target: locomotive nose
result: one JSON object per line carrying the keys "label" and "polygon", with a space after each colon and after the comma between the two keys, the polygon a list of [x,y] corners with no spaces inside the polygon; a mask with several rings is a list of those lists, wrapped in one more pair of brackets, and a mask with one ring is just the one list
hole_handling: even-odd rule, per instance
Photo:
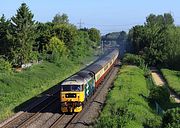
{"label": "locomotive nose", "polygon": [[76,93],[69,93],[65,94],[65,97],[68,98],[76,98]]}

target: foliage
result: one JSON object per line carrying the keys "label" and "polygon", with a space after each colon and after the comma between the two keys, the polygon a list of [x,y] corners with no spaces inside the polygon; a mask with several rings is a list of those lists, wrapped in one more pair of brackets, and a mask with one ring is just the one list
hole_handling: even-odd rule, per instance
{"label": "foliage", "polygon": [[51,53],[50,56],[50,60],[53,62],[59,62],[63,57],[67,57],[68,52],[66,47],[63,41],[59,40],[57,37],[53,37],[50,39],[50,43],[47,47],[47,50]]}
{"label": "foliage", "polygon": [[47,50],[47,47],[46,47],[49,43],[50,40],[53,35],[52,34],[53,28],[53,24],[51,23],[36,23],[36,28],[37,34],[35,47],[36,51],[40,52],[38,53],[43,53],[44,50]]}
{"label": "foliage", "polygon": [[168,48],[167,52],[168,54],[168,58],[167,63],[169,67],[175,69],[180,70],[180,65],[179,67],[180,63],[180,27],[176,27],[174,28],[168,28],[167,36],[169,37],[168,42],[169,42],[168,44]]}
{"label": "foliage", "polygon": [[89,36],[87,32],[85,31],[80,31],[82,30],[78,31],[78,36],[75,40],[75,41],[74,45],[71,50],[71,56],[69,56],[73,59],[71,60],[77,61],[77,58],[85,58],[83,57],[88,56],[92,54],[93,54],[93,50],[92,47],[94,46],[88,44],[93,44],[93,43],[89,38]]}
{"label": "foliage", "polygon": [[57,24],[59,25],[55,25],[53,28],[54,35],[58,37],[60,40],[64,42],[68,49],[71,49],[73,47],[75,40],[75,39],[77,36],[77,30],[75,26],[68,24]]}
{"label": "foliage", "polygon": [[163,116],[163,121],[162,119],[163,123],[162,128],[179,128],[180,126],[180,122],[179,124],[180,120],[180,108],[176,107],[178,108],[175,108],[167,110]]}
{"label": "foliage", "polygon": [[10,31],[9,30],[8,39],[10,41],[11,53],[11,59],[13,64],[16,64],[21,65],[30,61],[31,59],[31,54],[33,53],[32,48],[35,41],[35,35],[34,26],[33,15],[25,3],[23,3],[17,11],[17,14],[11,18],[11,27],[12,27]]}
{"label": "foliage", "polygon": [[122,62],[125,64],[133,65],[140,66],[140,67],[144,65],[144,60],[141,56],[127,53],[126,55],[125,53],[125,55]]}
{"label": "foliage", "polygon": [[170,95],[167,88],[163,86],[164,87],[158,86],[153,87],[150,91],[149,98],[151,101],[155,101],[161,105],[159,106],[163,106],[163,102],[164,103],[167,102],[165,103],[169,102],[170,98],[169,100],[170,96]]}
{"label": "foliage", "polygon": [[7,59],[7,55],[8,56],[10,51],[9,47],[9,43],[7,39],[7,32],[10,28],[10,21],[5,19],[5,17],[3,14],[1,18],[0,16],[0,55],[2,55],[6,57]]}
{"label": "foliage", "polygon": [[[166,13],[163,15],[158,15],[150,14],[146,19],[146,23],[143,25],[137,25],[135,26],[129,31],[128,40],[132,42],[134,47],[134,53],[141,55],[145,60],[146,64],[150,65],[151,66],[170,66],[174,68],[179,69],[180,67],[179,68],[180,45],[179,36],[180,38],[180,30],[179,28],[174,26],[173,22],[174,22],[173,18],[170,13]],[[172,63],[172,62],[176,62],[177,63]]]}
{"label": "foliage", "polygon": [[180,71],[176,71],[167,69],[161,69],[161,71],[163,75],[167,82],[168,86],[172,89],[179,95],[180,95]]}
{"label": "foliage", "polygon": [[69,20],[67,14],[62,13],[64,14],[60,15],[62,14],[56,14],[52,21],[53,23],[58,24],[65,24],[69,23]]}
{"label": "foliage", "polygon": [[[33,16],[34,16],[25,3],[22,3],[19,9],[17,10],[17,14],[10,19],[12,20],[6,20],[4,14],[0,19],[0,54],[5,58],[12,63],[13,66],[20,66],[23,64],[31,62],[38,59],[45,59],[49,57],[49,53],[50,51],[53,55],[50,56],[56,60],[56,62],[61,60],[64,56],[69,57],[66,59],[71,59],[77,62],[84,57],[88,56],[93,53],[93,50],[99,45],[100,41],[100,31],[94,28],[83,30],[78,30],[74,25],[69,23],[68,16],[63,13],[62,15],[56,14],[52,22],[42,23],[33,21]],[[52,38],[57,37],[55,42],[62,42],[58,44],[59,48],[61,47],[60,44],[63,44],[62,49],[67,52],[62,54],[59,50],[58,52],[54,49],[54,53],[49,46],[52,46]],[[54,47],[57,43],[53,43]]]}
{"label": "foliage", "polygon": [[157,16],[153,14],[150,14],[146,19],[146,25],[148,26],[157,25],[162,27],[166,26],[165,27],[169,25],[173,25],[174,21],[174,20],[171,14],[169,13],[164,13],[164,15],[157,15]]}
{"label": "foliage", "polygon": [[4,59],[5,58],[0,57],[0,73],[11,73],[12,71],[12,66],[9,62]]}
{"label": "foliage", "polygon": [[94,47],[96,47],[100,45],[100,37],[101,39],[100,35],[100,31],[95,28],[92,28],[88,30],[89,37],[92,42],[93,42],[95,43],[91,45]]}
{"label": "foliage", "polygon": [[123,66],[117,77],[117,78],[114,83],[114,87],[108,95],[106,103],[96,125],[94,126],[99,127],[106,127],[104,128],[113,127],[124,127],[128,128],[137,127],[150,127],[155,128],[160,127],[161,123],[161,118],[153,112],[153,111],[148,104],[149,104],[147,99],[148,97],[148,92],[149,92],[147,88],[146,81],[143,75],[144,73],[142,70],[135,66]]}

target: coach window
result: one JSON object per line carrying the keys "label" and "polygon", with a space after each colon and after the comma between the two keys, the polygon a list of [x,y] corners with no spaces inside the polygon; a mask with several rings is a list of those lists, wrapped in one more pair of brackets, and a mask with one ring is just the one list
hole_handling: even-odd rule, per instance
{"label": "coach window", "polygon": [[108,64],[107,64],[104,69],[104,71],[106,71],[108,67]]}

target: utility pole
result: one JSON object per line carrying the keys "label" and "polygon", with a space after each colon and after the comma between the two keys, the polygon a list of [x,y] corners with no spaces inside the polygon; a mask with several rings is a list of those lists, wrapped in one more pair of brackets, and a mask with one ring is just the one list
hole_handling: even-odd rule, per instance
{"label": "utility pole", "polygon": [[81,18],[79,24],[78,22],[79,26],[79,30],[80,29],[82,28],[82,24],[84,24],[81,20]]}

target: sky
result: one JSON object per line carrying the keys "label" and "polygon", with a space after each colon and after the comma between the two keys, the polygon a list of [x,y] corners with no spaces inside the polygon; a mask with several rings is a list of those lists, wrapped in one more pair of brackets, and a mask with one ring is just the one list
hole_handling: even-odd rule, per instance
{"label": "sky", "polygon": [[34,15],[34,20],[41,22],[45,22],[52,21],[53,17],[58,13],[62,14],[63,13],[67,13],[70,22],[78,27],[81,20],[82,27],[87,27],[89,28],[94,27],[100,30],[102,35],[110,32],[127,31],[134,26],[140,24],[140,25],[144,23],[148,15],[152,13],[156,15],[166,13],[170,13],[173,15],[176,25],[180,25],[180,0],[2,0],[0,3],[0,15],[5,14],[5,17],[9,19],[16,14],[16,10],[20,7],[21,3],[26,3]]}

